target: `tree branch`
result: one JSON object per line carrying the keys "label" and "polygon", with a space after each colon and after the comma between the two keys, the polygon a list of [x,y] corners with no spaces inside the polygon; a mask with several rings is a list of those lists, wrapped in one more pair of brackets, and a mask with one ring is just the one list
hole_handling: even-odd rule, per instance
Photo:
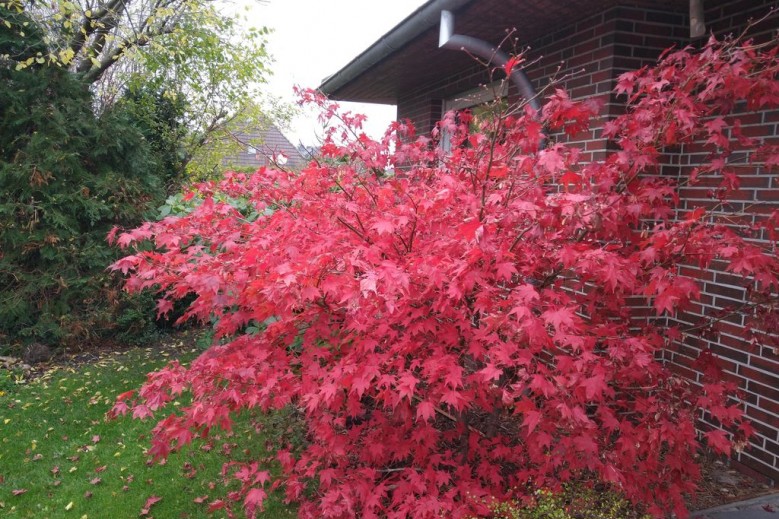
{"label": "tree branch", "polygon": [[77,30],[68,46],[74,53],[74,55],[78,55],[81,51],[88,38],[98,29],[98,24],[96,23],[115,11],[120,4],[126,4],[128,0],[110,0],[105,6],[100,8],[96,11],[92,11],[89,16],[85,14],[79,29]]}
{"label": "tree branch", "polygon": [[100,79],[107,69],[111,67],[128,49],[148,45],[152,38],[165,34],[169,34],[175,31],[175,26],[169,27],[162,27],[158,30],[142,34],[137,39],[125,39],[119,44],[109,53],[101,59],[99,65],[88,70],[83,76],[84,80],[91,84]]}

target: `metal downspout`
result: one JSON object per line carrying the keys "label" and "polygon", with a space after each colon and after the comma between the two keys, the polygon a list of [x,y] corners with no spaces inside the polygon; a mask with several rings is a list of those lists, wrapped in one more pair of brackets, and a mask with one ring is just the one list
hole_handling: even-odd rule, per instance
{"label": "metal downspout", "polygon": [[704,36],[706,32],[706,28],[704,18],[703,0],[690,0],[689,12],[690,20],[690,38],[698,38]]}
{"label": "metal downspout", "polygon": [[[440,22],[439,47],[454,50],[464,50],[486,60],[490,64],[502,67],[509,61],[509,55],[485,41],[469,36],[454,34],[454,16],[452,12],[447,10],[442,10]],[[522,96],[526,98],[533,109],[540,112],[541,106],[536,93],[527,75],[520,69],[514,69],[510,75],[511,81],[515,84]]]}

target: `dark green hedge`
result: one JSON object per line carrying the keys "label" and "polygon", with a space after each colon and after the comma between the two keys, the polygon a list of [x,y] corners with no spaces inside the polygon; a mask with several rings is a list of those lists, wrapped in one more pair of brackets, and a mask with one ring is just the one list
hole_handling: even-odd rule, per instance
{"label": "dark green hedge", "polygon": [[[152,215],[166,198],[166,185],[170,186],[176,174],[160,147],[154,144],[153,129],[140,118],[136,105],[122,103],[98,117],[94,113],[92,96],[87,86],[74,75],[56,66],[38,65],[18,70],[7,62],[0,65],[0,347],[35,342],[51,344],[94,339],[121,332],[117,327],[138,331],[152,320],[122,295],[115,279],[104,270],[118,255],[106,242],[106,235],[113,226],[133,227]],[[0,33],[0,56],[25,52],[18,35],[9,30]],[[30,44],[26,50],[35,50],[40,45]],[[33,26],[25,37],[35,33]],[[175,125],[175,116],[168,118]]]}

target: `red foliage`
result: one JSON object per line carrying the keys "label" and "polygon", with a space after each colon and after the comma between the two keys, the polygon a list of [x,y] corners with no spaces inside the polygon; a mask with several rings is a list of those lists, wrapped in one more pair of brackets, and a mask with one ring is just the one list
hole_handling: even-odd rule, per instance
{"label": "red foliage", "polygon": [[[586,127],[596,108],[556,91],[539,115],[526,106],[501,113],[499,125],[474,134],[448,117],[439,128],[449,132],[453,151],[445,153],[435,144],[441,133],[418,138],[409,124],[396,123],[379,143],[359,133],[360,117],[342,116],[322,149],[324,157],[298,173],[263,168],[253,175],[227,173],[222,181],[196,187],[203,202],[188,215],[168,218],[117,236],[121,246],[154,243],[117,262],[113,268],[128,273],[128,290],[156,289],[161,295],[160,312],[168,311],[173,300],[196,295],[183,319],[218,320],[216,330],[230,342],[211,348],[187,369],[175,363],[151,376],[137,395],[122,394],[115,410],[144,417],[158,411],[184,390],[192,393],[193,405],[160,421],[155,430],[152,452],[161,458],[215,427],[230,428],[231,414],[247,408],[278,409],[293,405],[304,414],[308,442],[299,451],[278,445],[282,474],[274,483],[301,504],[301,517],[462,517],[486,514],[485,500],[510,498],[577,478],[609,482],[657,515],[672,509],[684,515],[683,494],[693,492],[700,473],[693,457],[702,443],[724,454],[751,434],[729,381],[721,376],[714,356],[705,352],[698,361],[700,386],[676,376],[657,360],[657,353],[683,333],[666,318],[699,298],[699,281],[683,276],[678,266],[723,261],[733,274],[758,279],[753,295],[776,291],[778,263],[766,243],[744,239],[738,228],[721,224],[722,207],[679,210],[676,179],[655,175],[664,147],[697,140],[707,141],[711,153],[689,182],[720,177],[720,198],[726,199],[739,175],[729,163],[733,109],[744,104],[749,108],[779,107],[776,50],[712,41],[700,52],[685,49],[669,53],[658,66],[623,75],[617,88],[631,99],[627,114],[607,124],[607,132],[620,146],[602,162],[582,163],[577,148],[551,140],[542,148],[542,127],[574,133]],[[254,463],[234,468],[245,504],[250,515],[262,506],[269,474]],[[726,429],[697,436],[694,426],[702,408]],[[637,300],[650,298],[656,316],[630,316]],[[739,151],[749,144],[773,165],[776,151],[740,139]],[[337,108],[312,93],[305,94],[333,118]],[[252,214],[234,208],[230,199],[248,199]],[[775,316],[774,309],[763,305],[755,316]]]}

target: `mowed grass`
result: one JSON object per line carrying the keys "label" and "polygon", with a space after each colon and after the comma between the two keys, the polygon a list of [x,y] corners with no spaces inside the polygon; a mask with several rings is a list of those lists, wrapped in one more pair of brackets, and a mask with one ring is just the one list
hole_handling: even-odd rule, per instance
{"label": "mowed grass", "polygon": [[[236,488],[234,484],[226,486],[221,475],[223,465],[227,460],[270,459],[274,447],[296,435],[284,413],[263,417],[242,416],[237,419],[232,434],[217,430],[208,442],[202,441],[181,452],[172,454],[164,465],[150,463],[146,453],[154,420],[133,420],[129,416],[107,421],[106,416],[117,394],[140,387],[147,373],[164,365],[175,355],[186,363],[202,350],[184,347],[180,342],[177,349],[138,349],[106,356],[97,361],[75,368],[57,367],[29,384],[4,384],[0,398],[0,518],[66,518],[87,519],[149,517],[166,518],[226,518],[224,509],[208,514],[209,504]],[[265,503],[263,518],[286,518],[295,516],[295,510],[283,504],[279,495],[272,495]],[[237,517],[245,515],[238,505]]]}

